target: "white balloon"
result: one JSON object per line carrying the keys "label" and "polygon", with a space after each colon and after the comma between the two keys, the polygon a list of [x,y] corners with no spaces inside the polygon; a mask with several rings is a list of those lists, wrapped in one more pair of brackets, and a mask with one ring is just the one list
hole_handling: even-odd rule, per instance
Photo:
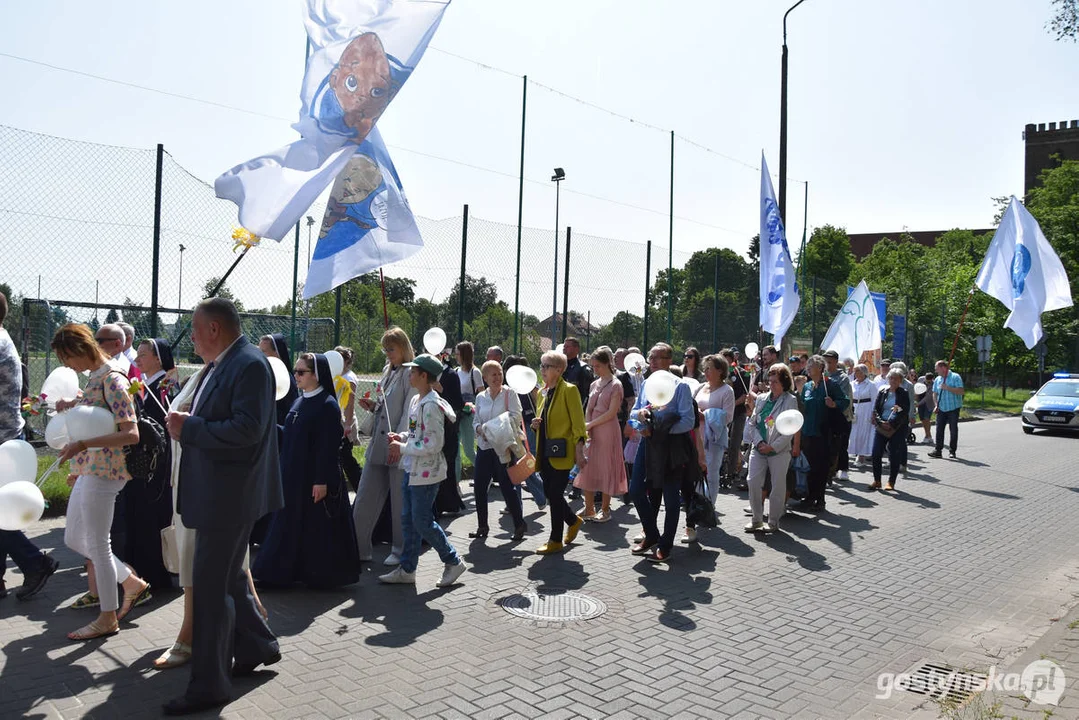
{"label": "white balloon", "polygon": [[344,365],[344,358],[340,353],[334,350],[330,350],[325,353],[324,354],[328,361],[330,372],[332,377],[337,377],[343,373]]}
{"label": "white balloon", "polygon": [[275,387],[275,400],[281,400],[286,396],[290,388],[289,375],[290,372],[282,360],[276,357],[267,357],[272,370]]}
{"label": "white balloon", "polygon": [[0,529],[8,531],[19,531],[24,530],[41,518],[45,508],[45,500],[41,491],[32,481],[18,481],[0,487]]}
{"label": "white balloon", "polygon": [[438,327],[432,327],[423,335],[423,344],[426,351],[430,354],[436,356],[440,354],[446,348],[447,338],[445,331]]}
{"label": "white balloon", "polygon": [[67,410],[67,432],[71,442],[90,439],[110,434],[116,431],[116,425],[114,417],[111,412],[103,408],[94,406],[81,405]]}
{"label": "white balloon", "polygon": [[754,359],[759,351],[759,347],[757,343],[751,342],[745,346],[743,355],[746,359],[750,360]]}
{"label": "white balloon", "polygon": [[928,388],[926,384],[922,382],[918,382],[914,384],[914,390],[915,394],[922,394],[926,392]]}
{"label": "white balloon", "polygon": [[536,388],[538,379],[536,372],[530,367],[522,365],[517,365],[509,368],[506,372],[506,384],[518,394],[522,395],[531,393]]}
{"label": "white balloon", "polygon": [[796,409],[790,409],[779,414],[775,421],[775,425],[780,434],[787,436],[793,435],[799,431],[803,425],[804,421],[804,417],[802,413]]}
{"label": "white balloon", "polygon": [[564,344],[560,343],[555,348],[555,352],[557,353],[564,354]]}
{"label": "white balloon", "polygon": [[673,399],[679,380],[676,376],[667,371],[660,370],[651,374],[645,384],[644,390],[647,401],[654,406],[663,406],[667,404]]}
{"label": "white balloon", "polygon": [[48,421],[45,431],[45,439],[47,444],[53,449],[60,450],[68,444],[69,440],[67,426],[67,412],[60,413]]}
{"label": "white balloon", "polygon": [[79,389],[78,374],[72,369],[65,366],[61,366],[52,371],[42,385],[40,394],[45,395],[47,405],[54,407],[57,400],[71,400],[77,397]]}
{"label": "white balloon", "polygon": [[19,481],[32,481],[36,479],[37,465],[36,452],[30,444],[23,440],[16,439],[0,444],[0,486]]}
{"label": "white balloon", "polygon": [[638,374],[642,372],[647,366],[647,361],[640,353],[629,353],[624,357],[623,364],[626,371]]}
{"label": "white balloon", "polygon": [[701,384],[700,382],[693,378],[684,378],[680,381],[690,387],[691,396],[695,396]]}

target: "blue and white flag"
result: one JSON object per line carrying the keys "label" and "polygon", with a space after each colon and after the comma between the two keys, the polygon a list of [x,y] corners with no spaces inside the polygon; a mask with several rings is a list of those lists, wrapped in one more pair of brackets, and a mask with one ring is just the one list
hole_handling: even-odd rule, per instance
{"label": "blue and white flag", "polygon": [[[879,324],[880,335],[883,341],[886,337],[887,298],[886,293],[871,292],[871,296],[875,305]],[[847,285],[848,297],[852,294],[855,288]]]}
{"label": "blue and white flag", "polygon": [[881,349],[882,345],[876,305],[864,279],[863,279],[849,295],[828,330],[820,346],[825,350],[835,350],[841,360],[852,359],[857,363],[862,362],[863,352]]}
{"label": "blue and white flag", "polygon": [[760,303],[759,322],[763,330],[774,335],[774,345],[781,345],[782,339],[795,317],[800,301],[796,279],[796,274],[787,243],[784,226],[777,207],[774,191],[763,152],[762,153],[760,224]]}
{"label": "blue and white flag", "polygon": [[1012,311],[1004,325],[1022,338],[1029,350],[1045,337],[1040,317],[1043,312],[1073,306],[1069,281],[1062,263],[1044,235],[1035,219],[1016,197],[1012,196],[1010,203],[991,242],[975,283],[977,288],[994,297]]}
{"label": "blue and white flag", "polygon": [[240,224],[258,236],[280,240],[291,230],[330,183],[337,179],[304,288],[304,299],[329,290],[352,278],[419,251],[423,245],[399,177],[374,126],[421,59],[450,0],[306,0],[303,16],[311,50],[301,90],[302,104],[299,121],[293,125],[302,138],[281,149],[253,159],[226,172],[214,182],[217,196],[238,204]]}

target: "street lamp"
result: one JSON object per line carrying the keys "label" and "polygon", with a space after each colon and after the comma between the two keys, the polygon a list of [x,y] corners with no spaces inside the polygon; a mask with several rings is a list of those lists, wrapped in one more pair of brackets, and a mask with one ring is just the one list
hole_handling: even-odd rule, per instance
{"label": "street lamp", "polygon": [[555,167],[553,175],[551,179],[556,185],[555,251],[554,256],[554,272],[551,329],[551,347],[552,351],[557,345],[556,332],[557,298],[558,276],[558,255],[559,233],[559,214],[560,184],[565,178],[565,173],[564,169]]}
{"label": "street lamp", "polygon": [[306,221],[308,233],[308,257],[309,255],[308,267],[310,267],[311,261],[311,233],[312,227],[315,223],[315,220],[311,215],[306,216]]}
{"label": "street lamp", "polygon": [[787,35],[786,27],[787,15],[806,0],[800,0],[788,9],[783,17],[783,38],[781,68],[781,108],[780,131],[779,170],[779,214],[785,225],[786,180],[787,166],[787,93],[788,71],[788,51],[786,39]]}
{"label": "street lamp", "polygon": [[[180,257],[179,262],[179,277],[178,298],[177,309],[182,311],[182,282],[183,260],[183,254],[186,248],[182,243],[179,246]],[[179,319],[179,313],[178,315],[178,321]]]}

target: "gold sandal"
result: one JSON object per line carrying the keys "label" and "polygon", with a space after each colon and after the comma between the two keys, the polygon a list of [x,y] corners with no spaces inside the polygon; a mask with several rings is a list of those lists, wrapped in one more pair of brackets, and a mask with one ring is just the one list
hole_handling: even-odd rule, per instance
{"label": "gold sandal", "polygon": [[137,592],[133,593],[124,592],[123,603],[120,611],[117,615],[117,620],[122,621],[130,613],[132,609],[146,602],[151,599],[149,583],[145,583],[142,589]]}
{"label": "gold sandal", "polygon": [[77,630],[67,634],[68,639],[75,641],[85,641],[117,634],[118,630],[118,622],[105,626],[99,625],[97,620],[96,620]]}

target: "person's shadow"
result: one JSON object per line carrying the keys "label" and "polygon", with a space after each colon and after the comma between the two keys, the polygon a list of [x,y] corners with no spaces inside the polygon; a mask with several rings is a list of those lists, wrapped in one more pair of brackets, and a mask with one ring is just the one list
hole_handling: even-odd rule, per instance
{"label": "person's shadow", "polygon": [[[131,655],[132,645],[124,641],[124,633],[137,633],[140,620],[164,606],[158,595],[150,604],[136,609],[121,623],[119,635],[82,642],[70,641],[65,634],[93,621],[96,610],[57,611],[55,599],[79,596],[86,591],[86,578],[81,568],[82,559],[62,546],[63,529],[55,529],[34,539],[35,544],[56,548],[50,553],[61,562],[61,568],[50,580],[44,591],[32,599],[17,605],[19,614],[43,629],[39,633],[15,638],[0,648],[3,658],[0,674],[0,717],[48,718],[56,712],[41,706],[54,701],[69,703],[76,697],[84,706],[81,710],[87,717],[159,717],[161,704],[184,693],[191,674],[185,670],[166,672],[154,671],[152,662],[164,648],[156,647],[133,659]],[[276,675],[271,672],[261,672],[233,685],[232,701],[236,701]],[[107,667],[104,672],[92,672],[89,666]],[[176,595],[169,595],[170,601],[176,602]]]}
{"label": "person's shadow", "polygon": [[588,583],[589,575],[581,563],[569,557],[567,553],[572,551],[572,544],[566,553],[542,556],[527,569],[527,577],[540,591],[546,588],[568,590],[578,590],[582,588]]}
{"label": "person's shadow", "polygon": [[808,546],[801,542],[791,533],[782,531],[768,534],[756,534],[754,539],[769,546],[776,551],[784,553],[788,562],[797,563],[803,568],[812,572],[820,572],[832,570],[825,556],[812,550]]}
{"label": "person's shadow", "polygon": [[[340,610],[338,614],[344,619],[361,621],[361,632],[368,632],[363,642],[368,645],[393,648],[405,647],[414,643],[424,635],[438,628],[444,621],[443,611],[429,607],[429,601],[453,591],[456,586],[437,588],[419,594],[414,584],[382,585],[374,577],[374,582],[363,582],[359,593],[353,593],[353,604]],[[334,632],[341,637],[354,629],[351,623],[344,623]],[[370,633],[362,628],[379,627],[377,631]]]}
{"label": "person's shadow", "polygon": [[865,533],[877,528],[868,519],[851,517],[830,512],[823,512],[810,516],[794,513],[785,513],[782,527],[792,536],[807,540],[827,540],[849,554],[853,551],[853,537],[863,539]]}
{"label": "person's shadow", "polygon": [[658,618],[660,624],[680,632],[688,632],[697,628],[697,624],[688,614],[702,605],[710,605],[714,599],[710,590],[719,552],[692,542],[687,548],[674,550],[669,564],[653,565],[642,558],[633,568],[640,574],[638,579],[644,591],[638,597],[656,597],[663,601],[663,607]]}

